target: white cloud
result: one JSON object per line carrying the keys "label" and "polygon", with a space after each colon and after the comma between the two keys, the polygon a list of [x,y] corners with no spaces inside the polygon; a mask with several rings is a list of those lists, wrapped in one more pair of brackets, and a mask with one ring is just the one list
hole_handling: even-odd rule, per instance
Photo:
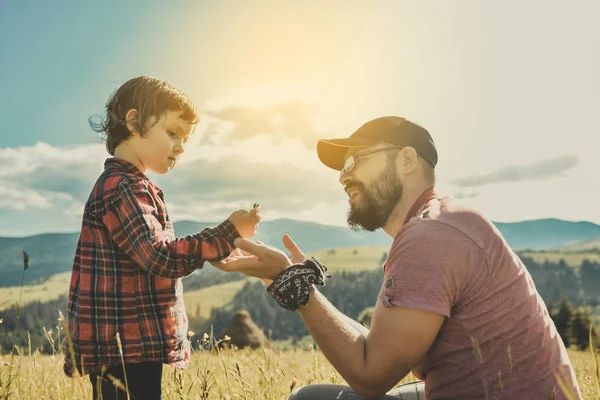
{"label": "white cloud", "polygon": [[[208,115],[226,122],[231,122],[235,124],[226,137],[227,144],[261,135],[268,136],[274,144],[281,143],[290,138],[300,138],[306,148],[312,148],[316,146],[317,137],[315,133],[313,123],[316,113],[315,106],[300,100],[296,99],[279,103],[273,106],[267,107],[230,106],[216,110],[208,111]],[[205,131],[205,140],[211,141],[213,135],[220,133],[219,126],[215,123]],[[221,139],[220,143],[225,142]]]}
{"label": "white cloud", "polygon": [[530,164],[524,165],[514,165],[506,166],[486,174],[462,177],[454,180],[451,183],[460,187],[477,187],[489,184],[508,182],[543,180],[564,176],[565,172],[577,166],[580,160],[576,155],[571,154],[540,160]]}
{"label": "white cloud", "polygon": [[[289,163],[280,146],[270,147],[266,145],[254,151],[249,151],[247,146],[242,145],[235,150],[216,159],[195,158],[180,165],[167,176],[159,176],[153,177],[165,193],[169,205],[171,201],[175,206],[170,209],[173,219],[183,219],[212,220],[226,218],[232,212],[239,208],[248,208],[257,201],[262,204],[263,217],[267,219],[310,210],[322,201],[337,202],[344,192],[337,181],[337,174],[333,171],[329,172],[324,166],[319,167],[314,153],[305,160],[301,159]],[[247,158],[233,152],[246,151]],[[285,146],[294,146],[288,142]]]}
{"label": "white cloud", "polygon": [[84,204],[80,202],[74,202],[69,206],[67,206],[64,210],[64,214],[69,217],[79,220],[82,218],[84,209]]}
{"label": "white cloud", "polygon": [[544,180],[506,182],[493,185],[487,185],[479,190],[479,196],[460,199],[461,203],[479,210],[491,219],[502,222],[507,222],[545,218],[557,218],[575,221],[581,220],[600,223],[600,213],[595,205],[595,201],[600,194],[600,185],[595,184],[596,180],[595,173],[597,163],[592,160],[582,160],[581,164],[571,170],[567,176]]}
{"label": "white cloud", "polygon": [[477,192],[457,192],[459,193],[455,193],[453,197],[456,199],[465,199],[477,197],[480,194]]}
{"label": "white cloud", "polygon": [[45,209],[60,213],[72,213],[73,208],[81,205],[87,191],[93,183],[102,167],[101,162],[101,145],[83,146],[72,148],[61,148],[39,142],[35,145],[30,147],[10,148],[0,149],[0,208],[6,208],[14,210]]}
{"label": "white cloud", "polygon": [[0,208],[7,208],[15,210],[25,210],[29,208],[39,208],[46,209],[50,207],[51,205],[49,198],[45,197],[43,194],[30,189],[17,187],[11,187],[0,181]]}
{"label": "white cloud", "polygon": [[[344,197],[341,187],[337,182],[337,173],[322,166],[318,160],[315,152],[305,148],[297,137],[274,146],[266,136],[259,136],[227,146],[200,146],[190,149],[176,168],[167,175],[148,174],[164,191],[171,218],[175,220],[189,219],[209,222],[223,219],[239,208],[249,208],[254,202],[261,202],[264,219],[312,215],[314,220],[331,221],[330,215],[324,212],[323,219],[317,215],[323,207],[319,203],[338,204]],[[19,226],[7,222],[0,230],[0,236],[5,232],[15,233],[49,231],[48,223],[53,217],[64,216],[57,230],[78,230],[84,204],[95,181],[103,169],[103,162],[107,156],[103,145],[94,145],[72,149],[55,147],[39,142],[35,146],[0,150],[0,163],[18,163],[30,167],[15,169],[11,174],[0,177],[0,216],[4,222],[14,221],[19,215]],[[43,209],[49,216],[40,218],[37,210]]]}
{"label": "white cloud", "polygon": [[[338,182],[338,173],[325,167],[320,163],[314,150],[306,149],[298,137],[273,145],[268,137],[262,135],[225,146],[198,145],[189,147],[180,164],[167,175],[159,176],[149,175],[164,191],[171,218],[175,220],[193,220],[209,222],[222,220],[238,208],[248,208],[255,202],[261,202],[263,219],[290,218],[344,226],[348,200]],[[61,148],[39,143],[31,147],[0,150],[0,164],[27,165],[27,168],[16,168],[0,177],[0,218],[3,222],[0,234],[25,234],[42,231],[75,231],[79,228],[83,205],[93,184],[102,170],[106,153],[102,144],[76,148]],[[492,220],[505,221],[552,217],[600,222],[600,216],[593,207],[582,207],[581,202],[596,198],[600,191],[593,183],[597,163],[596,159],[584,158],[564,176],[553,169],[555,178],[542,181],[499,181],[494,185],[484,185],[476,191],[456,191],[456,186],[451,184],[455,179],[442,169],[438,177],[438,189],[441,195],[452,194],[462,203],[482,211]],[[501,168],[485,176],[497,177],[498,171],[509,170]],[[563,171],[567,168],[565,163],[559,164]],[[545,163],[532,163],[538,167]]]}

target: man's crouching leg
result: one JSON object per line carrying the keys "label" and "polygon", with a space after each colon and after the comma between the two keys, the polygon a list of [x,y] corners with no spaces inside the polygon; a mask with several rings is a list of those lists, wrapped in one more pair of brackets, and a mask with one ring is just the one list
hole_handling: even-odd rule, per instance
{"label": "man's crouching leg", "polygon": [[[297,389],[291,394],[288,400],[364,400],[364,398],[347,386],[326,384],[316,384],[314,385],[304,386]],[[382,397],[381,400],[424,400],[424,382],[416,382],[399,386],[395,388]]]}

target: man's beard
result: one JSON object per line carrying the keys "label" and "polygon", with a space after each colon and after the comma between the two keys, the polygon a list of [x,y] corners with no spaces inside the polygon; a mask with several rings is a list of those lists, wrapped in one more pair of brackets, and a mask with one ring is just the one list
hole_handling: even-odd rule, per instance
{"label": "man's beard", "polygon": [[378,179],[375,179],[368,189],[360,182],[350,182],[345,186],[351,186],[356,188],[360,197],[359,201],[353,206],[351,204],[348,212],[347,221],[351,229],[356,230],[363,229],[367,231],[374,231],[385,226],[396,204],[402,199],[403,193],[403,187],[401,183],[395,165],[390,162]]}

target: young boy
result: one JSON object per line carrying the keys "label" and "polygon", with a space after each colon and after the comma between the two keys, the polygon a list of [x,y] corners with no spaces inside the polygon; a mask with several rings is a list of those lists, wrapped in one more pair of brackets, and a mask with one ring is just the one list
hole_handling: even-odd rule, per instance
{"label": "young boy", "polygon": [[[162,191],[144,175],[147,170],[163,175],[174,168],[184,151],[185,145],[199,119],[195,106],[187,96],[168,83],[149,77],[137,77],[123,84],[107,102],[105,119],[99,124],[90,123],[95,131],[106,133],[106,150],[115,157],[105,160],[105,170],[98,179],[85,206],[81,232],[74,260],[68,302],[68,324],[74,352],[74,361],[67,346],[64,369],[67,376],[73,376],[76,367],[80,374],[90,374],[95,400],[101,393],[103,399],[126,398],[125,392],[117,393],[111,376],[120,380],[128,389],[132,399],[161,399],[162,363],[187,368],[190,357],[190,344],[186,337],[188,322],[183,301],[181,278],[202,267],[205,261],[215,262],[225,258],[235,249],[233,243],[237,237],[249,238],[254,234],[260,219],[256,205],[252,211],[238,210],[216,227],[182,238],[176,238],[165,204]],[[125,375],[121,363],[121,351],[125,366]]]}

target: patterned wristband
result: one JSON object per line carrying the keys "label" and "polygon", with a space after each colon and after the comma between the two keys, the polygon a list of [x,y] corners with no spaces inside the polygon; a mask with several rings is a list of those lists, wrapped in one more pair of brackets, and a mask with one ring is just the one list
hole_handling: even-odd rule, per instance
{"label": "patterned wristband", "polygon": [[315,284],[325,286],[325,279],[332,276],[326,273],[327,267],[315,258],[311,257],[302,263],[292,265],[286,269],[267,287],[267,291],[278,303],[282,307],[291,311],[296,311],[300,305],[307,305],[309,294],[311,287]]}

